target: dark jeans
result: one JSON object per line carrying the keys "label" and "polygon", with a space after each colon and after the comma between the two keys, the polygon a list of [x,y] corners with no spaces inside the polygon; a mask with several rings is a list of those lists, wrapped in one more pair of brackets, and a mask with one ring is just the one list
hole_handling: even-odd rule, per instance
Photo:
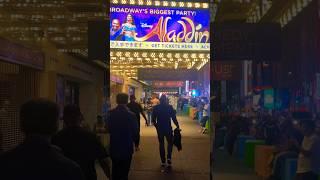
{"label": "dark jeans", "polygon": [[172,131],[167,133],[160,132],[158,131],[159,148],[161,160],[162,163],[164,163],[166,162],[165,151],[165,144],[164,140],[166,137],[167,143],[167,159],[171,159],[173,146],[173,136]]}
{"label": "dark jeans", "polygon": [[132,157],[129,157],[125,159],[112,158],[112,180],[128,180],[128,176],[130,168]]}
{"label": "dark jeans", "polygon": [[318,178],[317,174],[313,173],[315,172],[309,171],[311,172],[301,173],[296,174],[296,179],[294,180],[318,180]]}
{"label": "dark jeans", "polygon": [[140,118],[138,121],[138,133],[134,142],[135,146],[135,147],[139,147],[140,143]]}

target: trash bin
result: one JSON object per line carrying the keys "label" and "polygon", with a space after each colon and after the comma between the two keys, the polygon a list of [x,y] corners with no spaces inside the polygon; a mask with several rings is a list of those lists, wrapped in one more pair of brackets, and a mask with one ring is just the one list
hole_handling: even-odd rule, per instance
{"label": "trash bin", "polygon": [[297,159],[287,159],[285,163],[284,176],[283,174],[282,180],[293,180],[295,177],[297,169]]}
{"label": "trash bin", "polygon": [[255,147],[258,145],[264,145],[265,143],[265,141],[261,140],[247,140],[245,144],[245,162],[246,166],[250,168],[254,168],[255,160]]}
{"label": "trash bin", "polygon": [[254,140],[255,138],[251,136],[241,135],[240,134],[237,138],[237,140],[235,146],[235,150],[237,158],[242,159],[244,159],[245,149],[245,144],[247,140]]}

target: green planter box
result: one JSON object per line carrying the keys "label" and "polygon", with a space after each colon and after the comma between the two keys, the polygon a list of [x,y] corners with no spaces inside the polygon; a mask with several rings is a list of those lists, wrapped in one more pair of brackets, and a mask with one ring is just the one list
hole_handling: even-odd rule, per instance
{"label": "green planter box", "polygon": [[184,105],[183,110],[184,115],[189,115],[189,106],[188,105]]}
{"label": "green planter box", "polygon": [[265,141],[261,140],[247,140],[245,144],[245,165],[250,168],[253,168],[255,164],[255,147],[258,145],[264,145],[265,143]]}
{"label": "green planter box", "polygon": [[208,133],[211,133],[211,119],[209,117],[209,119],[206,123],[206,128],[208,131]]}

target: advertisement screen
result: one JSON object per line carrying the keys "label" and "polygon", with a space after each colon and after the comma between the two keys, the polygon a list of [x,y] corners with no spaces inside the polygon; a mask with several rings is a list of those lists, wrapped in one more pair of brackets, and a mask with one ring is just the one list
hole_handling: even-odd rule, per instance
{"label": "advertisement screen", "polygon": [[264,91],[264,107],[267,109],[274,109],[274,90],[272,89],[267,89],[265,90]]}
{"label": "advertisement screen", "polygon": [[110,48],[123,49],[157,49],[180,50],[205,51],[210,49],[210,9],[202,9],[194,10],[190,9],[154,7],[126,6],[120,5],[118,6],[114,6],[110,8]]}

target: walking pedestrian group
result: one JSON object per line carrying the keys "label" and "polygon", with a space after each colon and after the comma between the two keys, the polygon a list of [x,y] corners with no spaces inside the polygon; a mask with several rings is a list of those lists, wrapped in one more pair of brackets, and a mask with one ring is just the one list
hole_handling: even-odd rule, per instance
{"label": "walking pedestrian group", "polygon": [[[50,101],[45,99],[36,99],[28,101],[21,106],[20,115],[20,122],[21,128],[25,135],[24,141],[15,148],[0,155],[0,179],[21,180],[21,179],[44,180],[97,180],[96,165],[98,161],[104,173],[109,179],[116,180],[128,180],[133,153],[140,150],[140,114],[144,118],[146,126],[153,124],[157,132],[159,144],[159,150],[161,161],[161,171],[170,170],[172,165],[172,153],[173,145],[177,146],[178,150],[182,150],[180,129],[176,115],[176,111],[168,102],[168,98],[163,94],[159,100],[155,95],[148,101],[149,108],[147,109],[148,117],[144,114],[144,110],[142,106],[136,102],[136,97],[131,94],[130,99],[127,94],[121,93],[116,96],[117,106],[106,113],[105,117],[101,116],[97,116],[97,120],[92,132],[88,128],[84,126],[84,117],[78,105],[68,105],[63,108],[63,127],[59,132],[59,108],[56,103]],[[176,128],[173,133],[171,121],[175,124]],[[165,138],[167,142],[167,150],[165,150]]]}

